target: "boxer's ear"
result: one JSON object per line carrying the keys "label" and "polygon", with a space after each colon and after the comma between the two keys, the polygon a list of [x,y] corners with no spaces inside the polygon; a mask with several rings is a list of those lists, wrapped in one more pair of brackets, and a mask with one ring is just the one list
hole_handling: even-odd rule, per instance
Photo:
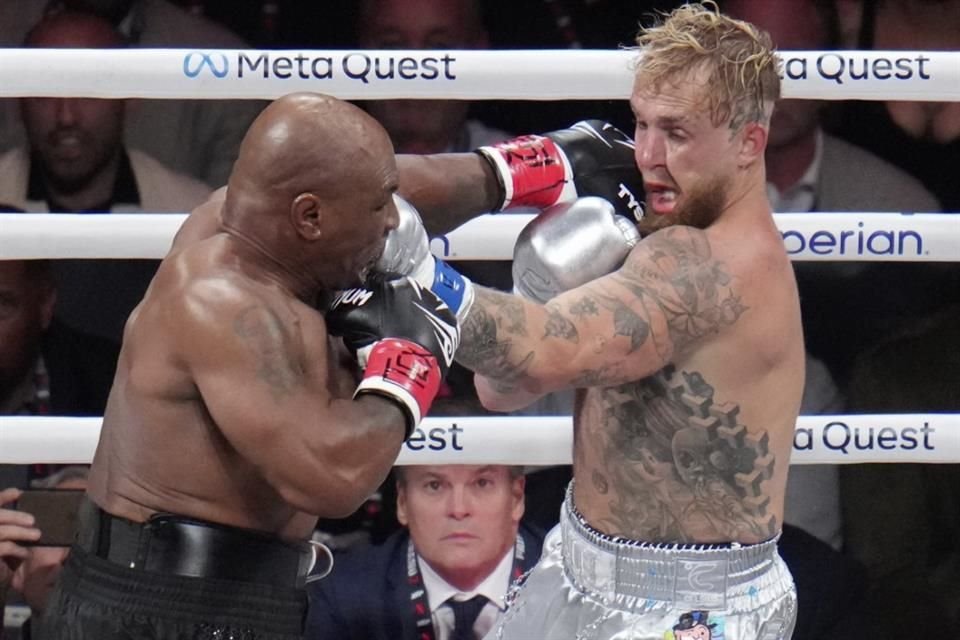
{"label": "boxer's ear", "polygon": [[299,234],[304,238],[310,240],[319,240],[323,235],[323,226],[324,220],[322,203],[314,193],[306,192],[298,195],[291,204],[290,214],[291,222]]}
{"label": "boxer's ear", "polygon": [[758,161],[762,161],[768,138],[768,127],[762,124],[755,122],[748,122],[743,127],[739,134],[740,139],[738,153],[738,166],[744,168],[752,165]]}

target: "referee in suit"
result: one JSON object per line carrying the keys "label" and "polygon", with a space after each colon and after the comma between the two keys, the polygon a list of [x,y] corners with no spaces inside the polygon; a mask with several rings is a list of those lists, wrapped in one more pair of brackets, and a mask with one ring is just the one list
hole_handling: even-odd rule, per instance
{"label": "referee in suit", "polygon": [[499,465],[450,465],[396,466],[398,520],[405,527],[388,538],[383,545],[351,549],[338,556],[330,576],[309,585],[310,602],[305,640],[473,640],[482,637],[491,629],[504,608],[509,585],[538,561],[544,534],[520,522],[524,512],[524,477],[522,467]]}

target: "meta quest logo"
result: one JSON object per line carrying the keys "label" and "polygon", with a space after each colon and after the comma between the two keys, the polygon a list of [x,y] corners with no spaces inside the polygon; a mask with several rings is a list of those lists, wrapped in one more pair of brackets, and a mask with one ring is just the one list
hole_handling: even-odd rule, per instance
{"label": "meta quest logo", "polygon": [[206,52],[194,51],[185,55],[183,62],[183,73],[188,78],[197,78],[205,69],[214,77],[220,79],[226,77],[229,72],[229,62],[227,57],[224,53],[216,52]]}
{"label": "meta quest logo", "polygon": [[[362,51],[345,52],[328,55],[317,52],[298,52],[284,53],[276,51],[257,52],[251,51],[214,51],[191,51],[185,54],[183,60],[183,73],[187,78],[210,77],[223,80],[229,76],[241,79],[248,77],[261,77],[265,79],[277,79],[328,80],[341,77],[367,84],[383,80],[456,80],[455,65],[458,59],[449,53],[409,56],[383,52],[372,54]],[[229,59],[235,56],[232,65]]]}

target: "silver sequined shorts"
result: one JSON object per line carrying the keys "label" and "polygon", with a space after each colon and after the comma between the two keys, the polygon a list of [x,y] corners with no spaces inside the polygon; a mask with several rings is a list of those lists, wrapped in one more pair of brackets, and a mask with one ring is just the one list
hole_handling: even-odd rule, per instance
{"label": "silver sequined shorts", "polygon": [[488,640],[788,640],[792,636],[796,613],[796,593],[793,580],[776,547],[777,538],[753,545],[664,545],[614,539],[591,528],[576,511],[569,491],[557,526],[547,535],[541,560],[508,599],[508,609],[496,627],[486,636]]}

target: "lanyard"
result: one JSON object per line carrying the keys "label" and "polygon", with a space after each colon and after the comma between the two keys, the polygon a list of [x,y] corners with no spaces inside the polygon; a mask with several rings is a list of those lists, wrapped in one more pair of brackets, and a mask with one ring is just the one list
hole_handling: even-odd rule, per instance
{"label": "lanyard", "polygon": [[[409,596],[415,619],[418,640],[435,640],[436,636],[426,593],[412,539],[408,541],[407,554],[407,582],[409,589]],[[515,543],[513,565],[511,572],[511,581],[516,580],[522,576],[525,553],[525,544],[521,536],[518,532]]]}

